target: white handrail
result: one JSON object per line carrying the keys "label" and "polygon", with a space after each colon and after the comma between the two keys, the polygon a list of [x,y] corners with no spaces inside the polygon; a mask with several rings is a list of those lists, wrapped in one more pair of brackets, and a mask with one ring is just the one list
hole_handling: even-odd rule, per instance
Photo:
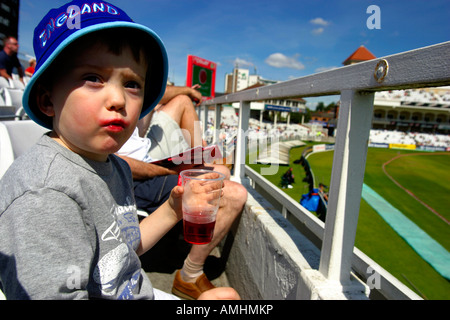
{"label": "white handrail", "polygon": [[245,137],[248,127],[250,102],[263,100],[293,97],[304,97],[337,94],[341,94],[341,102],[334,155],[327,216],[324,232],[319,270],[328,279],[338,281],[344,286],[349,282],[352,264],[354,244],[364,175],[368,139],[372,121],[374,92],[378,91],[441,86],[450,84],[450,41],[431,46],[328,71],[276,84],[243,91],[218,97],[203,103],[204,108],[213,104],[218,109],[221,105],[240,102],[235,164],[235,176],[243,179],[246,173],[245,164]]}

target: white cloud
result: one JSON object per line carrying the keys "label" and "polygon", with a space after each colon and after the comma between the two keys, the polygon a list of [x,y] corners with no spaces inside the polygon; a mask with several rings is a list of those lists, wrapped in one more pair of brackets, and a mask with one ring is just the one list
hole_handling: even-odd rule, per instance
{"label": "white cloud", "polygon": [[324,28],[320,27],[322,28],[317,28],[312,30],[312,34],[316,35],[320,35],[322,32],[323,34]]}
{"label": "white cloud", "polygon": [[314,24],[314,25],[327,26],[331,23],[330,22],[325,20],[322,18],[319,17],[311,20],[310,19],[310,23]]}
{"label": "white cloud", "polygon": [[316,26],[320,26],[317,28],[313,29],[311,33],[314,35],[319,35],[323,33],[325,29],[330,23],[330,22],[325,20],[322,18],[319,17],[311,20],[310,19],[310,23]]}
{"label": "white cloud", "polygon": [[281,53],[274,53],[267,57],[265,61],[268,65],[269,65],[273,67],[280,68],[289,68],[293,69],[300,70],[304,69],[305,67],[298,59],[299,55],[298,54],[293,56],[294,57],[288,57]]}
{"label": "white cloud", "polygon": [[240,58],[236,58],[233,62],[233,65],[241,67],[246,67],[244,66],[250,67],[255,65],[253,63]]}

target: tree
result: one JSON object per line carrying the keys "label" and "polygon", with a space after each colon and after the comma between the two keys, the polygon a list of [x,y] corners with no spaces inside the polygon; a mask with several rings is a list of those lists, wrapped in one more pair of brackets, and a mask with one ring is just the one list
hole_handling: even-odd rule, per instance
{"label": "tree", "polygon": [[314,111],[321,112],[325,111],[325,106],[323,102],[319,102],[316,107],[316,110]]}
{"label": "tree", "polygon": [[334,111],[335,107],[336,107],[336,103],[335,102],[331,102],[325,109],[325,111]]}

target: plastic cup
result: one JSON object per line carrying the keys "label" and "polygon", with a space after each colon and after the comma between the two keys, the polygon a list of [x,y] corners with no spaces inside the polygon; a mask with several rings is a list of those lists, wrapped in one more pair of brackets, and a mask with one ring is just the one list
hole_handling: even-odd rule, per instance
{"label": "plastic cup", "polygon": [[219,207],[220,197],[222,191],[223,183],[225,176],[221,173],[210,170],[196,169],[191,169],[180,172],[180,183],[184,188],[184,193],[182,198],[183,222],[184,239],[189,243],[196,244],[206,244],[211,242],[213,236],[216,219],[216,215]]}

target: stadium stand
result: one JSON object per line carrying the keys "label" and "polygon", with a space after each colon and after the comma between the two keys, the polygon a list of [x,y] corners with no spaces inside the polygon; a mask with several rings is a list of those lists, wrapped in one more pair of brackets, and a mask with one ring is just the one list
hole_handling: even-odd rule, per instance
{"label": "stadium stand", "polygon": [[429,146],[450,148],[450,135],[434,134],[424,133],[406,132],[396,131],[380,130],[376,130],[372,129],[370,132],[370,135],[369,139],[371,143],[398,144],[409,144],[419,146],[424,145]]}
{"label": "stadium stand", "polygon": [[22,90],[22,92],[25,88],[25,86],[23,82],[17,79],[13,79],[12,81],[12,85],[14,89]]}
{"label": "stadium stand", "polygon": [[1,77],[0,78],[0,89],[5,88],[10,88],[11,86],[11,84],[8,79]]}
{"label": "stadium stand", "polygon": [[22,121],[0,121],[0,179],[13,161],[27,150],[38,141],[42,134],[49,130],[37,124],[31,120],[24,120]]}

